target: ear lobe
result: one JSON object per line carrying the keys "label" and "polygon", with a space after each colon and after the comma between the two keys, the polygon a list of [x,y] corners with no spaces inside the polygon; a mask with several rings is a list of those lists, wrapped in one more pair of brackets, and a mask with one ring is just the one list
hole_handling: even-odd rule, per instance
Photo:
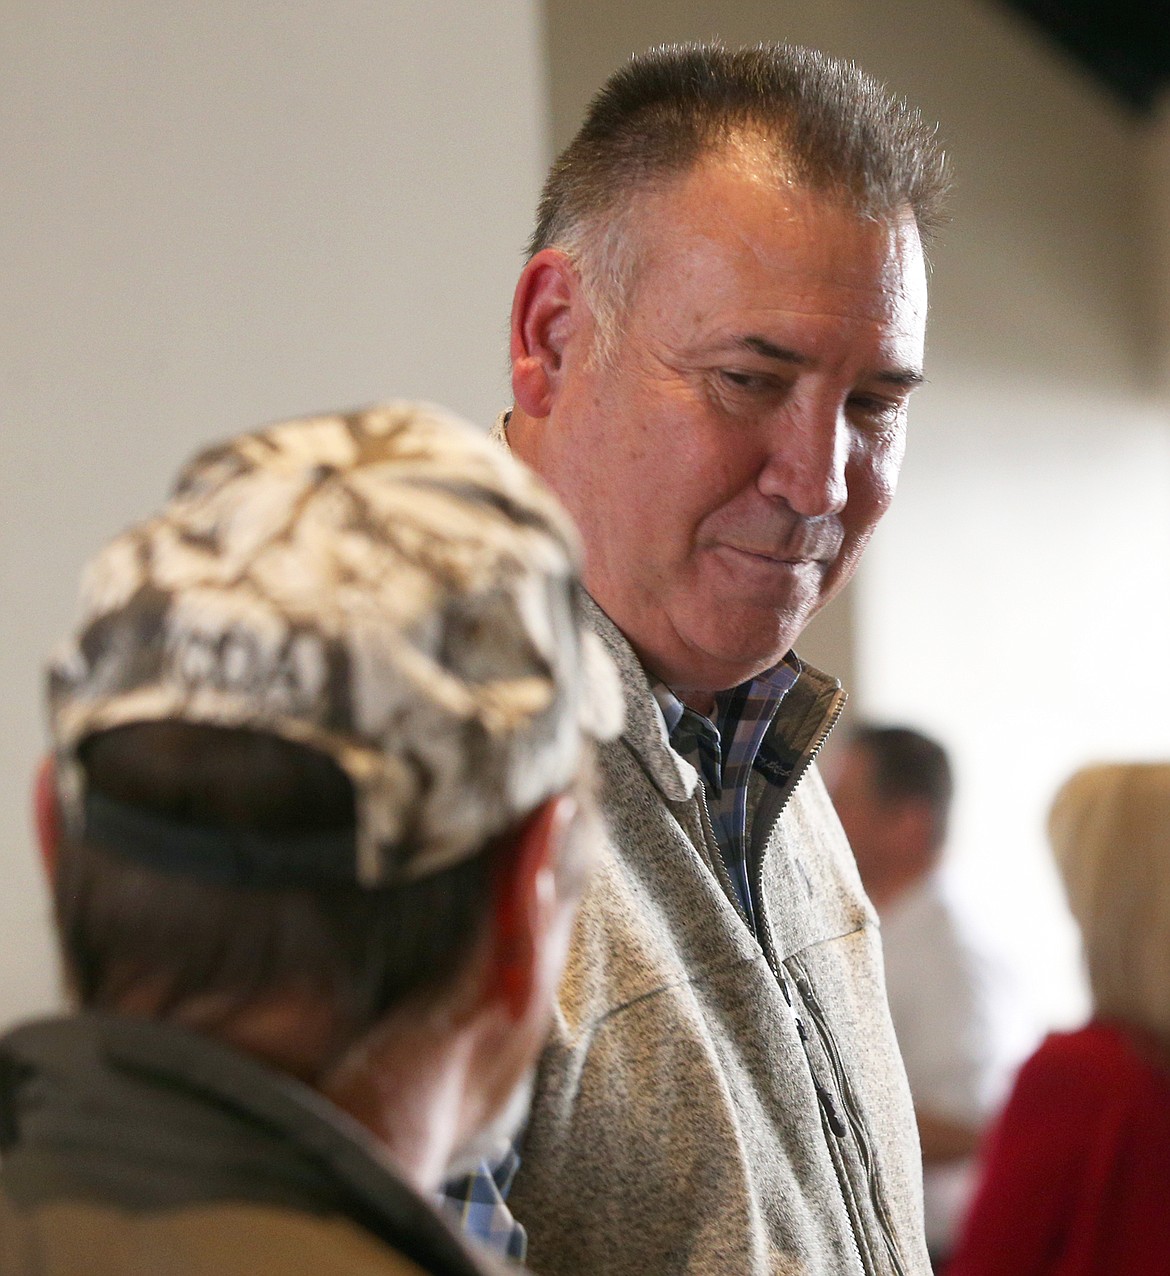
{"label": "ear lobe", "polygon": [[541,419],[549,415],[559,387],[566,348],[575,329],[587,309],[576,270],[564,253],[555,249],[544,249],[531,259],[521,274],[514,293],[511,322],[512,386],[516,404],[531,418]]}
{"label": "ear lobe", "polygon": [[556,865],[576,810],[576,801],[564,793],[548,799],[529,816],[520,830],[511,853],[503,858],[496,874],[488,993],[501,1001],[511,1022],[523,1021],[546,982],[545,969],[549,953],[549,938],[556,925],[561,906],[556,878]]}
{"label": "ear lobe", "polygon": [[38,767],[33,784],[33,806],[34,822],[43,865],[50,882],[55,881],[59,849],[62,833],[62,822],[56,790],[55,760],[51,754],[44,756]]}

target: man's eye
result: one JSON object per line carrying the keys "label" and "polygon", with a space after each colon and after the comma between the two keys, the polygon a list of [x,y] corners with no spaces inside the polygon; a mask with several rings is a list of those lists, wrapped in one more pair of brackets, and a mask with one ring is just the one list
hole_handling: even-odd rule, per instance
{"label": "man's eye", "polygon": [[759,390],[764,389],[769,383],[769,379],[764,375],[736,369],[719,369],[719,376],[724,384],[734,389]]}
{"label": "man's eye", "polygon": [[854,415],[879,427],[889,427],[897,423],[905,406],[902,401],[862,395],[849,398],[849,408]]}

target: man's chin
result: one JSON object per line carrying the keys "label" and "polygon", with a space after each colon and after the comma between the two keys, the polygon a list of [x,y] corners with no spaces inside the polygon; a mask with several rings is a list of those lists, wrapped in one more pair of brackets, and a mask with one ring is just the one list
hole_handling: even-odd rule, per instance
{"label": "man's chin", "polygon": [[790,651],[805,623],[786,614],[778,620],[774,611],[762,616],[757,612],[747,613],[742,609],[724,611],[727,623],[716,630],[708,625],[697,630],[687,653],[691,685],[717,692],[737,686],[776,666]]}

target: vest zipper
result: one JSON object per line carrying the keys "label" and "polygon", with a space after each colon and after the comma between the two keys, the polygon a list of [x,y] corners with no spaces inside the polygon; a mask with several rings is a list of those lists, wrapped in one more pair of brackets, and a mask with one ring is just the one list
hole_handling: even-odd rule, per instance
{"label": "vest zipper", "polygon": [[[758,940],[790,1006],[793,1005],[776,948],[763,895],[763,879],[764,856],[762,852],[751,856],[749,883],[753,906],[760,916]],[[842,714],[847,697],[843,690],[837,689],[829,712],[823,722],[819,733],[789,777],[780,801],[774,812],[769,812],[769,829],[775,827],[788,804],[794,791],[816,758],[830,733]],[[756,842],[755,831],[753,827],[752,845]]]}
{"label": "vest zipper", "polygon": [[893,1228],[883,1199],[876,1188],[874,1160],[861,1119],[848,1084],[844,1066],[834,1038],[807,977],[796,972],[793,977],[802,1002],[816,1028],[827,1057],[837,1091],[843,1105],[849,1128],[856,1145],[869,1196],[894,1273],[898,1276],[905,1276],[905,1271],[893,1237]]}
{"label": "vest zipper", "polygon": [[[741,919],[759,943],[793,1017],[813,1086],[826,1121],[836,1138],[844,1138],[849,1132],[837,1113],[831,1094],[817,1081],[817,1073],[810,1056],[807,1032],[794,1003],[788,980],[778,958],[763,904],[762,885],[762,855],[748,880],[753,910],[760,909],[760,926],[755,925],[741,904],[714,833],[704,786],[701,776],[696,791],[699,800],[700,822],[709,861],[725,893]],[[774,826],[799,781],[807,771],[842,712],[845,700],[845,693],[840,693],[814,745],[791,776],[783,799],[772,820]],[[847,1208],[854,1251],[862,1272],[874,1272],[873,1264],[865,1260],[852,1218]],[[845,1185],[838,1183],[844,1198]],[[871,1201],[874,1195],[871,1184]]]}
{"label": "vest zipper", "polygon": [[[794,1017],[812,1081],[831,1133],[840,1140],[852,1133],[867,1186],[869,1200],[891,1258],[896,1276],[906,1276],[894,1242],[888,1214],[874,1183],[873,1158],[846,1083],[844,1067],[829,1027],[815,1001],[810,1005],[804,989],[798,988],[829,1059],[835,1085],[849,1124],[842,1122],[831,1095],[818,1081],[816,1068],[809,1052],[808,1038],[777,952],[763,894],[763,874],[764,858],[762,853],[752,857],[750,882],[753,904],[760,919],[757,937]],[[789,778],[779,804],[769,815],[769,828],[775,827],[796,788],[815,760],[842,714],[847,696],[839,689],[819,732]],[[859,1264],[863,1271],[874,1271],[874,1264],[863,1256],[861,1238],[854,1233],[852,1237]],[[847,1191],[852,1194],[852,1186],[839,1182],[843,1200]]]}
{"label": "vest zipper", "polygon": [[700,820],[708,860],[725,894],[752,935],[760,942],[755,925],[741,903],[715,835],[707,801],[704,783],[701,776],[696,791],[699,798]]}

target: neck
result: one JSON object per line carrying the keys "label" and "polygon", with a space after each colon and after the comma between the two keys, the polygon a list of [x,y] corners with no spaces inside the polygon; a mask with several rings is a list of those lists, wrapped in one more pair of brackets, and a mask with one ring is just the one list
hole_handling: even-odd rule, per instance
{"label": "neck", "polygon": [[681,692],[675,691],[680,701],[693,710],[709,718],[713,718],[716,707],[716,700],[714,692],[695,689],[687,689]]}
{"label": "neck", "polygon": [[395,1015],[354,1045],[316,1087],[329,1100],[366,1128],[375,1138],[402,1177],[423,1195],[435,1191],[447,1176],[447,1168],[475,1118],[471,1047],[457,1036],[429,1030]]}
{"label": "neck", "polygon": [[190,997],[169,1009],[169,987],[165,981],[140,981],[131,986],[116,1002],[117,1013],[133,1018],[166,1020],[219,1042],[274,1069],[293,1076],[311,1086],[337,1053],[342,1026],[339,1016],[320,998],[292,988],[243,1005],[228,994],[204,994]]}
{"label": "neck", "polygon": [[[171,1016],[176,1023],[208,1036],[280,1072],[296,1077],[349,1115],[373,1135],[397,1174],[422,1195],[436,1190],[445,1178],[448,1164],[477,1119],[472,1041],[435,1008],[423,1010],[414,1007],[391,1015],[355,1041],[349,1028],[318,995],[290,991],[241,1007],[225,1007],[221,999],[194,999]],[[135,999],[119,1006],[120,1012],[153,1019],[157,996],[139,988]]]}

